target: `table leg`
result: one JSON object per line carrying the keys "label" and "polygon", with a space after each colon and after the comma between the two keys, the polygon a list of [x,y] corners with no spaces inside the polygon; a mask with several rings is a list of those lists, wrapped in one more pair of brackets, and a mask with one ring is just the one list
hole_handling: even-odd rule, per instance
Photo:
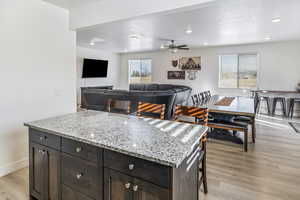
{"label": "table leg", "polygon": [[256,132],[255,117],[256,116],[252,117],[252,121],[251,119],[252,123],[252,142],[255,143],[256,133]]}
{"label": "table leg", "polygon": [[247,152],[248,148],[248,130],[247,128],[244,132],[244,151]]}

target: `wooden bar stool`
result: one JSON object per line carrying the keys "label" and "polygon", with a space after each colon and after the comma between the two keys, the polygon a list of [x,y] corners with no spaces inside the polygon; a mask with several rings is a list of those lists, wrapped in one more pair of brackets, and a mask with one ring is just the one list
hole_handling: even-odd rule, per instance
{"label": "wooden bar stool", "polygon": [[280,102],[282,107],[282,111],[284,116],[287,116],[286,107],[286,101],[285,97],[276,97],[273,99],[272,114],[274,117],[276,109],[277,103],[278,102]]}
{"label": "wooden bar stool", "polygon": [[292,98],[290,103],[288,117],[289,115],[292,119],[293,118],[294,112],[294,110],[295,104],[299,104],[300,106],[300,98]]}
{"label": "wooden bar stool", "polygon": [[140,116],[154,118],[158,118],[162,120],[166,119],[165,118],[165,104],[155,104],[143,102],[139,102],[138,105],[137,116]]}
{"label": "wooden bar stool", "polygon": [[[196,124],[200,124],[206,126],[207,126],[208,120],[208,110],[205,108],[201,108],[189,106],[176,105],[175,118],[175,120],[181,122]],[[207,140],[205,135],[200,141],[200,145],[201,143],[199,154],[200,154],[199,159],[199,167],[198,188],[198,192],[202,184],[203,184],[204,193],[207,194],[208,192],[207,182],[206,169],[206,144]],[[182,116],[185,117],[190,117],[194,118],[194,119],[190,121],[186,121],[186,120],[181,118]]]}

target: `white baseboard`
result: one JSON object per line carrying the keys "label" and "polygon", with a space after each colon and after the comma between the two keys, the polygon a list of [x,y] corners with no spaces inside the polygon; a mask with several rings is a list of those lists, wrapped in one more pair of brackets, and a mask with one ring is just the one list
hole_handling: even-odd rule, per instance
{"label": "white baseboard", "polygon": [[24,159],[10,163],[6,165],[2,166],[0,166],[0,177],[2,177],[11,173],[20,169],[27,167],[29,164],[28,158],[24,158]]}

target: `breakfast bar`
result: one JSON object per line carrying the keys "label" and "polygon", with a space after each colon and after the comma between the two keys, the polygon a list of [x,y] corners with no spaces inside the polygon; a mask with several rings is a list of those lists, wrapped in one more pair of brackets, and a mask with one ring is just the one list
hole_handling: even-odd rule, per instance
{"label": "breakfast bar", "polygon": [[84,111],[76,113],[60,116],[48,119],[25,123],[29,128],[30,172],[30,198],[36,200],[156,200],[180,200],[185,199],[198,200],[198,179],[199,153],[199,140],[206,135],[207,127],[171,121],[116,114],[96,111]]}

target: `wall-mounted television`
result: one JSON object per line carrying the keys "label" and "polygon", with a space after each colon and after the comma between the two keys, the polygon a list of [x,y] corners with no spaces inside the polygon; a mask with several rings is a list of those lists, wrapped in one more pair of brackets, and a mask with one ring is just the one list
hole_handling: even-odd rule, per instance
{"label": "wall-mounted television", "polygon": [[83,65],[83,66],[82,78],[100,78],[107,77],[108,60],[100,60],[90,59],[84,58]]}

